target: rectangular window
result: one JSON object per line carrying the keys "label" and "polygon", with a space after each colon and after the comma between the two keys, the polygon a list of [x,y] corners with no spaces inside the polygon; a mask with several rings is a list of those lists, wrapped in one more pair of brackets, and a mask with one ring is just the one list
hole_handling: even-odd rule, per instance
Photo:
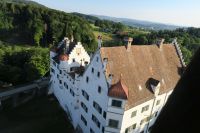
{"label": "rectangular window", "polygon": [[86,80],[87,84],[89,81],[89,77],[87,75]]}
{"label": "rectangular window", "polygon": [[112,100],[112,106],[117,107],[121,107],[122,105],[122,101],[116,100]]}
{"label": "rectangular window", "polygon": [[134,124],[132,125],[127,128],[126,127],[125,133],[130,133],[136,128],[136,124]]}
{"label": "rectangular window", "polygon": [[70,92],[73,97],[75,96],[75,95],[72,89],[70,89]]}
{"label": "rectangular window", "polygon": [[73,58],[73,62],[75,62],[75,58]]}
{"label": "rectangular window", "polygon": [[85,125],[86,126],[87,126],[87,122],[85,118],[81,115],[81,119],[82,121]]}
{"label": "rectangular window", "polygon": [[51,67],[51,72],[55,74],[55,70],[52,68]]}
{"label": "rectangular window", "polygon": [[94,68],[92,68],[91,72],[94,73]]}
{"label": "rectangular window", "polygon": [[160,100],[157,100],[156,105],[159,105],[160,104]]}
{"label": "rectangular window", "polygon": [[62,84],[62,82],[63,81],[59,80],[59,83]]}
{"label": "rectangular window", "polygon": [[102,133],[104,133],[105,129],[106,128],[102,127]]}
{"label": "rectangular window", "polygon": [[60,70],[60,74],[62,74],[62,70]]}
{"label": "rectangular window", "polygon": [[100,127],[100,123],[98,119],[97,120],[96,116],[92,115],[92,119],[95,124],[96,124],[99,129]]}
{"label": "rectangular window", "polygon": [[93,103],[93,107],[101,114],[102,113],[102,109],[99,104],[94,101]]}
{"label": "rectangular window", "polygon": [[68,88],[68,86],[66,82],[64,82],[64,85],[67,90]]}
{"label": "rectangular window", "polygon": [[101,93],[101,86],[98,86],[98,93]]}
{"label": "rectangular window", "polygon": [[53,65],[56,66],[56,62],[54,61],[53,60]]}
{"label": "rectangular window", "polygon": [[59,75],[57,73],[57,78],[59,78]]}
{"label": "rectangular window", "polygon": [[98,56],[96,59],[97,63],[99,60]]}
{"label": "rectangular window", "polygon": [[104,111],[103,116],[106,120],[106,115],[107,115],[105,111]]}
{"label": "rectangular window", "polygon": [[133,111],[131,115],[131,118],[136,116],[137,112],[138,111]]}
{"label": "rectangular window", "polygon": [[82,89],[82,94],[85,98],[85,99],[89,100],[89,95],[83,90]]}
{"label": "rectangular window", "polygon": [[140,125],[142,125],[142,124],[147,122],[150,121],[153,115],[151,116],[149,116],[141,120]]}
{"label": "rectangular window", "polygon": [[93,129],[90,128],[90,133],[95,133]]}
{"label": "rectangular window", "polygon": [[148,110],[149,109],[149,105],[147,105],[143,107],[142,108],[141,114],[142,113]]}
{"label": "rectangular window", "polygon": [[100,72],[97,72],[97,76],[99,79],[100,75]]}
{"label": "rectangular window", "polygon": [[86,105],[82,102],[81,101],[81,106],[86,113],[88,112],[88,109]]}
{"label": "rectangular window", "polygon": [[108,123],[109,127],[115,128],[118,128],[119,121],[111,119],[109,119],[109,125]]}

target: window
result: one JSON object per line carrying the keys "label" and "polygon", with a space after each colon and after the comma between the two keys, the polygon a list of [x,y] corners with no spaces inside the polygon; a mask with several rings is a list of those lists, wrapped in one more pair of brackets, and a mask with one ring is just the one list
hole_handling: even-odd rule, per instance
{"label": "window", "polygon": [[141,120],[140,125],[142,125],[142,124],[147,122],[151,120],[152,116],[149,116]]}
{"label": "window", "polygon": [[131,115],[131,118],[136,116],[137,112],[138,111],[133,111]]}
{"label": "window", "polygon": [[100,75],[100,72],[97,72],[97,76],[99,79]]}
{"label": "window", "polygon": [[96,56],[96,62],[100,61],[99,60],[98,56],[97,58]]}
{"label": "window", "polygon": [[87,75],[86,80],[87,84],[89,81],[89,77]]}
{"label": "window", "polygon": [[100,127],[100,123],[98,119],[97,120],[96,116],[92,115],[92,119],[95,124],[96,124],[99,129]]}
{"label": "window", "polygon": [[157,100],[156,105],[159,105],[160,104],[160,100]]}
{"label": "window", "polygon": [[119,121],[111,119],[109,119],[109,127],[116,128],[118,128],[118,125]]}
{"label": "window", "polygon": [[90,128],[90,133],[95,133],[93,129]]}
{"label": "window", "polygon": [[102,133],[104,133],[105,129],[106,128],[102,127]]}
{"label": "window", "polygon": [[105,111],[104,111],[103,116],[106,120],[106,115],[107,115]]}
{"label": "window", "polygon": [[88,112],[88,109],[86,105],[82,102],[81,101],[81,106],[86,113]]}
{"label": "window", "polygon": [[94,101],[93,103],[93,107],[101,114],[102,113],[102,109],[99,104]]}
{"label": "window", "polygon": [[60,70],[60,74],[62,74],[62,70]]}
{"label": "window", "polygon": [[122,101],[116,100],[112,100],[112,106],[117,107],[121,107],[122,105]]}
{"label": "window", "polygon": [[158,111],[156,112],[155,113],[155,118],[158,114]]}
{"label": "window", "polygon": [[59,83],[62,84],[62,82],[63,81],[59,80]]}
{"label": "window", "polygon": [[89,95],[83,90],[82,89],[82,94],[85,98],[85,99],[89,100]]}
{"label": "window", "polygon": [[73,97],[75,96],[75,95],[72,89],[70,89],[70,92]]}
{"label": "window", "polygon": [[56,66],[56,62],[54,61],[53,60],[53,65]]}
{"label": "window", "polygon": [[82,121],[85,125],[86,126],[87,126],[87,122],[85,118],[81,115],[81,119]]}
{"label": "window", "polygon": [[152,126],[150,126],[148,130],[150,133],[152,129]]}
{"label": "window", "polygon": [[57,78],[59,78],[59,75],[57,73]]}
{"label": "window", "polygon": [[125,133],[131,133],[133,129],[134,130],[136,128],[136,124],[134,124],[132,125],[127,128],[126,127]]}
{"label": "window", "polygon": [[55,74],[55,70],[52,68],[51,67],[51,72]]}
{"label": "window", "polygon": [[146,107],[142,107],[142,109],[141,113],[142,113],[148,110],[149,109],[149,105],[144,106]]}
{"label": "window", "polygon": [[67,90],[68,88],[68,86],[66,82],[64,82],[64,85]]}
{"label": "window", "polygon": [[72,62],[75,62],[75,58],[71,59],[74,61]]}
{"label": "window", "polygon": [[98,86],[98,93],[101,93],[101,86]]}
{"label": "window", "polygon": [[94,68],[92,68],[91,72],[94,73]]}

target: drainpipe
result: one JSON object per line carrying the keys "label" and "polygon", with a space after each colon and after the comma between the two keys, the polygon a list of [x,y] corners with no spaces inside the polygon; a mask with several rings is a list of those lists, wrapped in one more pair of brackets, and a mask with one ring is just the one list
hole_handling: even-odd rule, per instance
{"label": "drainpipe", "polygon": [[[150,116],[151,117],[153,110],[156,98],[155,96],[153,103],[153,105],[151,109]],[[149,126],[150,120],[149,120],[147,125],[146,132],[147,133],[148,133]]]}

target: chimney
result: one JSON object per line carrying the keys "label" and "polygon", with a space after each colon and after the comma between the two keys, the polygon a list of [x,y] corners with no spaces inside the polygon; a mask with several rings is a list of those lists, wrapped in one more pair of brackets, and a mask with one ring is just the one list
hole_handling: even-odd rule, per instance
{"label": "chimney", "polygon": [[64,42],[66,51],[68,51],[70,42],[71,41],[67,38],[69,37],[64,37]]}
{"label": "chimney", "polygon": [[105,71],[106,70],[106,66],[108,61],[108,58],[104,58],[103,61],[103,70]]}
{"label": "chimney", "polygon": [[129,37],[125,37],[124,40],[127,51],[130,51],[132,42],[133,42],[133,38]]}
{"label": "chimney", "polygon": [[165,40],[165,39],[162,38],[158,40],[157,43],[158,48],[162,49],[163,44]]}
{"label": "chimney", "polygon": [[100,34],[98,37],[98,47],[100,50],[102,43],[102,36]]}

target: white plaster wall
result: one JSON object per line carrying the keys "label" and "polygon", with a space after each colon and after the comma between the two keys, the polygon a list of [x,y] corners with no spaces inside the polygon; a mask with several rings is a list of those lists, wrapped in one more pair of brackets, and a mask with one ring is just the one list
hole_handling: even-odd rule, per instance
{"label": "white plaster wall", "polygon": [[[145,118],[146,117],[148,117],[151,113],[151,111],[153,103],[153,99],[151,100],[150,100],[146,102],[135,107],[125,111],[124,113],[122,125],[121,129],[121,133],[124,133],[127,127],[128,127],[136,123],[137,124],[136,126],[136,130],[133,131],[138,132],[139,132],[143,130],[143,129],[146,124],[147,123],[142,123],[144,124],[140,125],[141,120]],[[149,109],[146,111],[142,113],[141,114],[142,108],[143,107],[147,106],[145,105],[149,105]],[[137,113],[135,117],[131,118],[132,111],[133,113],[136,109],[137,111]]]}
{"label": "white plaster wall", "polygon": [[[88,113],[86,113],[82,110],[84,109],[80,109],[80,113],[85,117],[88,123],[87,128],[80,120],[80,124],[81,128],[85,131],[83,132],[88,133],[91,127],[95,132],[96,133],[101,133],[102,131],[102,127],[105,127],[106,125],[106,121],[103,117],[103,112],[106,111],[107,111],[108,98],[107,93],[108,91],[107,84],[104,73],[102,67],[103,67],[99,53],[100,52],[96,52],[96,53],[92,59],[91,63],[90,64],[84,74],[80,84],[80,101],[83,101],[84,103],[88,108]],[[102,109],[102,114],[99,114],[93,106],[93,101],[97,102],[100,106]],[[96,116],[100,123],[100,130],[94,123],[91,118],[93,113]],[[89,96],[89,101],[88,101],[82,96],[81,91],[82,90],[86,91]],[[98,88],[99,84],[101,86],[102,90],[100,94],[98,92]],[[90,77],[89,78],[89,81],[90,82],[86,83],[86,76]],[[100,73],[100,78],[97,77],[97,72],[99,71]],[[92,73],[92,66],[94,69],[94,73]],[[98,63],[96,60],[98,57]]]}

